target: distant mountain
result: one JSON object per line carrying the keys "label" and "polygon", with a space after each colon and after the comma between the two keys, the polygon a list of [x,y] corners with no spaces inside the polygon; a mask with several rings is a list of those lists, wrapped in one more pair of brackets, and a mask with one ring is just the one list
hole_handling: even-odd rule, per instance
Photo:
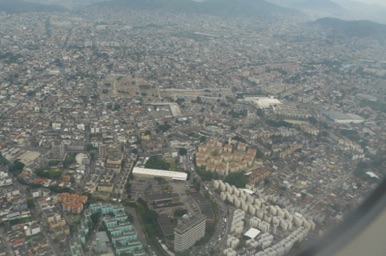
{"label": "distant mountain", "polygon": [[371,4],[367,4],[362,2],[357,2],[354,0],[285,0],[266,0],[266,1],[282,7],[291,8],[300,11],[314,19],[325,17],[331,17],[348,20],[368,20],[380,23],[386,24],[386,7],[378,5]]}
{"label": "distant mountain", "polygon": [[314,18],[328,17],[335,16],[339,17],[345,13],[345,9],[341,6],[335,2],[330,0],[266,0],[269,2],[281,6],[299,11],[310,16]]}
{"label": "distant mountain", "polygon": [[0,11],[3,11],[7,13],[13,13],[34,12],[61,12],[67,10],[64,8],[59,6],[53,5],[49,5],[37,3],[25,2],[21,0],[0,0]]}
{"label": "distant mountain", "polygon": [[301,9],[308,10],[313,10],[317,11],[321,10],[333,12],[340,11],[344,11],[344,8],[338,4],[329,0],[302,0],[304,1],[294,3],[292,6],[296,9],[301,10]]}
{"label": "distant mountain", "polygon": [[386,7],[384,6],[372,4],[367,4],[349,0],[332,0],[341,6],[346,10],[347,10],[347,14],[343,17],[344,19],[355,20],[369,20],[380,23],[386,24]]}
{"label": "distant mountain", "polygon": [[48,4],[62,6],[68,9],[75,9],[90,5],[99,2],[103,2],[107,0],[23,0],[26,2],[39,3],[44,4]]}
{"label": "distant mountain", "polygon": [[343,10],[342,6],[341,5],[336,2],[338,1],[330,0],[267,0],[267,2],[269,2],[279,6],[282,6],[290,8],[299,9],[305,9],[324,10]]}
{"label": "distant mountain", "polygon": [[335,34],[343,34],[347,36],[365,38],[386,39],[386,25],[364,20],[354,21],[346,21],[334,18],[321,18],[310,24],[312,25],[321,27],[327,31],[331,32]]}
{"label": "distant mountain", "polygon": [[207,0],[196,2],[198,1],[186,0],[114,0],[107,2],[99,3],[95,4],[102,7],[121,7],[134,8],[157,9],[161,9],[191,13],[199,13],[215,15],[219,15],[236,16],[240,15],[247,16],[272,16],[279,15],[286,16],[299,15],[298,12],[269,3],[263,0]]}

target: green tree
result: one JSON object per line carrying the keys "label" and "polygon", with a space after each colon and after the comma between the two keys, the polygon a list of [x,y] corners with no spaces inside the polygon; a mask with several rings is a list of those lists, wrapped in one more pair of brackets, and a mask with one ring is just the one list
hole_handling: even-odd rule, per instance
{"label": "green tree", "polygon": [[48,162],[48,165],[51,166],[57,166],[60,162],[61,161],[52,160]]}
{"label": "green tree", "polygon": [[95,227],[99,222],[102,215],[102,213],[101,212],[97,212],[95,213],[90,216],[92,222],[94,226]]}
{"label": "green tree", "polygon": [[10,164],[10,162],[3,156],[2,155],[0,151],[0,166],[3,165],[9,166]]}
{"label": "green tree", "polygon": [[205,169],[201,168],[196,168],[196,171],[197,173],[200,177],[202,181],[210,181],[214,179],[219,179],[220,177],[218,173],[208,172],[210,171],[205,171]]}
{"label": "green tree", "polygon": [[166,183],[166,179],[162,177],[154,177],[155,180],[160,184],[165,184]]}
{"label": "green tree", "polygon": [[213,152],[212,150],[211,155],[215,157],[218,156],[219,156],[219,151],[217,150],[214,151]]}
{"label": "green tree", "polygon": [[27,207],[30,208],[30,209],[35,207],[35,203],[33,198],[28,198],[27,201]]}
{"label": "green tree", "polygon": [[64,161],[63,160],[63,165],[66,167],[68,167],[76,162],[75,155],[74,153],[68,153]]}
{"label": "green tree", "polygon": [[165,160],[162,158],[158,156],[151,156],[147,162],[146,161],[145,168],[155,169],[168,170],[170,169],[170,163]]}
{"label": "green tree", "polygon": [[174,211],[174,216],[176,217],[180,217],[188,213],[189,212],[185,209],[181,208],[177,209]]}
{"label": "green tree", "polygon": [[58,179],[62,176],[62,172],[60,170],[56,170],[52,169],[48,171],[49,177],[50,179],[54,179],[54,180]]}
{"label": "green tree", "polygon": [[257,109],[256,111],[256,115],[262,118],[266,117],[265,116],[265,113],[263,109]]}
{"label": "green tree", "polygon": [[61,187],[57,185],[51,185],[53,186],[49,186],[48,189],[49,189],[53,192],[58,193],[63,193],[67,192],[69,193],[73,193],[73,190],[71,188],[65,187]]}
{"label": "green tree", "polygon": [[314,125],[315,125],[319,122],[318,121],[314,116],[312,116],[308,118],[309,122]]}
{"label": "green tree", "polygon": [[35,174],[39,177],[44,178],[49,178],[49,171],[44,168],[39,168],[35,170]]}
{"label": "green tree", "polygon": [[86,144],[85,147],[86,150],[89,151],[95,150],[98,148],[96,148],[91,144]]}
{"label": "green tree", "polygon": [[233,140],[237,140],[235,141],[241,142],[247,144],[248,142],[243,138],[239,136],[236,136],[231,139]]}
{"label": "green tree", "polygon": [[158,127],[157,127],[159,131],[164,132],[165,132],[171,128],[171,124],[170,126],[168,123],[164,123],[166,124],[158,125]]}
{"label": "green tree", "polygon": [[183,98],[178,98],[176,101],[177,104],[181,106],[185,101],[185,99]]}
{"label": "green tree", "polygon": [[129,194],[131,193],[132,186],[130,182],[126,182],[125,189],[126,193]]}
{"label": "green tree", "polygon": [[118,104],[114,104],[113,111],[117,111],[121,109],[121,106]]}
{"label": "green tree", "polygon": [[134,218],[132,214],[127,212],[126,215],[127,213],[127,218],[130,223],[134,223]]}
{"label": "green tree", "polygon": [[23,163],[18,160],[17,159],[14,163],[9,166],[9,171],[15,175],[17,175],[21,173],[25,166]]}
{"label": "green tree", "polygon": [[238,244],[237,249],[241,249],[245,247],[246,243],[246,241],[244,237],[241,237],[239,241],[240,241],[239,246]]}
{"label": "green tree", "polygon": [[266,120],[266,124],[272,127],[277,127],[275,128],[282,127],[292,128],[294,125],[290,123],[286,122],[282,120],[280,121],[270,120]]}
{"label": "green tree", "polygon": [[183,156],[187,154],[187,149],[183,148],[179,148],[178,152],[180,156]]}
{"label": "green tree", "polygon": [[230,185],[234,185],[239,188],[245,188],[246,184],[248,180],[248,179],[244,172],[233,172],[235,173],[230,173],[229,175],[225,177],[224,182],[228,182]]}

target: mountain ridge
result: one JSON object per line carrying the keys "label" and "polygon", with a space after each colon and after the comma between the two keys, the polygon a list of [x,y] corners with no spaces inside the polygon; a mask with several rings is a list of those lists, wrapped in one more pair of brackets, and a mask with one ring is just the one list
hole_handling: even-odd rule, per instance
{"label": "mountain ridge", "polygon": [[112,1],[94,4],[100,7],[121,7],[134,8],[157,9],[163,9],[173,11],[218,15],[226,15],[233,16],[237,15],[254,16],[271,16],[281,14],[279,15],[289,16],[299,14],[297,11],[292,10],[272,4],[263,0],[240,0],[236,1],[232,0],[208,0],[199,2],[188,0],[112,0]]}
{"label": "mountain ridge", "polygon": [[349,21],[333,18],[328,17],[326,18],[322,18],[312,22],[312,25],[321,27],[325,29],[334,33],[341,33],[347,36],[363,38],[369,38],[386,39],[386,25],[379,23],[374,22],[367,20],[359,20]]}
{"label": "mountain ridge", "polygon": [[51,5],[38,3],[26,2],[22,0],[0,0],[0,12],[2,11],[4,12],[13,14],[14,13],[37,12],[61,12],[66,11],[66,8],[56,5]]}
{"label": "mountain ridge", "polygon": [[315,10],[319,9],[319,10],[338,11],[343,11],[344,9],[343,7],[335,2],[328,0],[303,0],[303,1],[295,3],[291,6],[293,6],[297,9],[310,9]]}
{"label": "mountain ridge", "polygon": [[297,10],[311,17],[312,20],[319,18],[328,17],[332,17],[340,19],[351,20],[369,20],[374,22],[386,24],[386,6],[382,6],[368,3],[361,2],[357,2],[352,0],[325,0],[327,1],[313,0],[265,0],[276,5]]}

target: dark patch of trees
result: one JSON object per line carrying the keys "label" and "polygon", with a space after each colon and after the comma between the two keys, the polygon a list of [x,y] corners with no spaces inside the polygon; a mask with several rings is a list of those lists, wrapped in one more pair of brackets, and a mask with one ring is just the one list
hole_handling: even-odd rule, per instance
{"label": "dark patch of trees", "polygon": [[68,167],[76,162],[75,155],[74,153],[68,153],[64,161],[63,160],[63,165],[64,167]]}
{"label": "dark patch of trees", "polygon": [[56,166],[61,162],[56,160],[52,160],[48,162],[48,165],[51,166]]}
{"label": "dark patch of trees", "polygon": [[318,120],[314,117],[312,116],[308,118],[308,120],[312,125],[316,125],[318,122]]}
{"label": "dark patch of trees", "polygon": [[235,111],[232,109],[228,114],[233,118],[235,118],[246,117],[248,112],[246,111],[248,110],[243,109],[245,110]]}
{"label": "dark patch of trees", "polygon": [[35,207],[34,199],[32,198],[28,198],[27,201],[27,207],[30,208],[30,209]]}
{"label": "dark patch of trees", "polygon": [[62,171],[53,169],[50,169],[48,170],[44,168],[40,168],[35,171],[35,173],[36,175],[42,178],[52,179],[55,180],[60,178],[62,174]]}
{"label": "dark patch of trees", "polygon": [[196,101],[192,100],[193,103],[202,104],[203,102],[201,98],[202,97],[197,96],[196,100],[194,100]]}
{"label": "dark patch of trees", "polygon": [[97,226],[102,216],[102,213],[101,212],[97,212],[95,213],[90,216],[93,226],[96,227],[96,224]]}
{"label": "dark patch of trees", "polygon": [[145,168],[155,169],[168,170],[170,169],[170,163],[164,159],[158,156],[151,156],[147,162],[146,161]]}
{"label": "dark patch of trees", "polygon": [[180,156],[183,156],[187,154],[187,149],[183,148],[179,148],[178,152]]}
{"label": "dark patch of trees", "polygon": [[247,176],[246,177],[244,172],[234,172],[236,173],[231,173],[227,176],[225,177],[224,182],[228,182],[230,185],[234,185],[239,188],[245,188],[246,185],[248,181],[248,177]]}
{"label": "dark patch of trees", "polygon": [[15,175],[16,176],[20,174],[23,170],[25,166],[23,163],[18,160],[16,160],[12,165],[11,163],[8,167],[9,169],[9,172]]}
{"label": "dark patch of trees", "polygon": [[196,168],[196,171],[197,173],[200,177],[202,181],[210,181],[214,179],[219,179],[220,177],[221,176],[217,173],[212,172],[208,171],[204,171],[206,170],[203,168]]}
{"label": "dark patch of trees", "polygon": [[290,123],[286,122],[282,120],[280,121],[270,120],[266,120],[266,124],[272,127],[277,127],[275,128],[282,127],[292,128],[294,125]]}
{"label": "dark patch of trees", "polygon": [[162,132],[165,132],[171,128],[171,124],[170,126],[168,123],[164,123],[166,124],[158,125],[157,129]]}
{"label": "dark patch of trees", "polygon": [[112,109],[113,111],[117,111],[121,109],[121,106],[118,104],[114,104],[113,108]]}
{"label": "dark patch of trees", "polygon": [[87,151],[97,150],[98,149],[91,144],[87,144],[86,143],[85,148]]}
{"label": "dark patch of trees", "polygon": [[161,236],[162,234],[160,231],[157,220],[157,214],[154,210],[150,210],[147,205],[145,201],[141,198],[139,198],[137,203],[137,207],[138,213],[141,218],[142,219],[148,234],[155,234]]}
{"label": "dark patch of trees", "polygon": [[360,140],[360,135],[358,131],[354,130],[342,129],[341,131],[340,129],[340,134],[343,136],[348,138],[354,141],[356,141]]}
{"label": "dark patch of trees", "polygon": [[362,104],[369,107],[375,111],[383,112],[386,113],[386,103],[378,101],[373,101],[366,100],[362,101]]}
{"label": "dark patch of trees", "polygon": [[243,138],[239,136],[236,136],[231,139],[233,140],[247,144],[247,141]]}
{"label": "dark patch of trees", "polygon": [[53,192],[58,193],[73,193],[73,190],[70,188],[65,187],[61,187],[57,185],[51,185],[53,186],[49,186],[48,189],[49,189]]}
{"label": "dark patch of trees", "polygon": [[6,64],[10,64],[15,63],[19,60],[18,59],[22,58],[22,55],[20,54],[16,54],[9,52],[5,52],[7,53],[0,53],[0,60],[3,60]]}
{"label": "dark patch of trees", "polygon": [[176,101],[177,104],[181,106],[184,102],[185,104],[185,99],[183,98],[178,98]]}
{"label": "dark patch of trees", "polygon": [[185,209],[180,208],[174,211],[174,216],[176,217],[180,217],[188,213],[189,212]]}
{"label": "dark patch of trees", "polygon": [[10,162],[3,156],[2,155],[0,151],[0,166],[9,166],[10,164]]}

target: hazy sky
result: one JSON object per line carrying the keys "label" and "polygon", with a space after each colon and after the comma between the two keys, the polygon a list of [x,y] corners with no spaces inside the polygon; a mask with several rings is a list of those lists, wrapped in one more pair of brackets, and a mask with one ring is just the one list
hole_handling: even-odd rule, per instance
{"label": "hazy sky", "polygon": [[386,6],[386,0],[355,0],[353,1],[359,2],[371,4],[377,4],[381,5]]}

